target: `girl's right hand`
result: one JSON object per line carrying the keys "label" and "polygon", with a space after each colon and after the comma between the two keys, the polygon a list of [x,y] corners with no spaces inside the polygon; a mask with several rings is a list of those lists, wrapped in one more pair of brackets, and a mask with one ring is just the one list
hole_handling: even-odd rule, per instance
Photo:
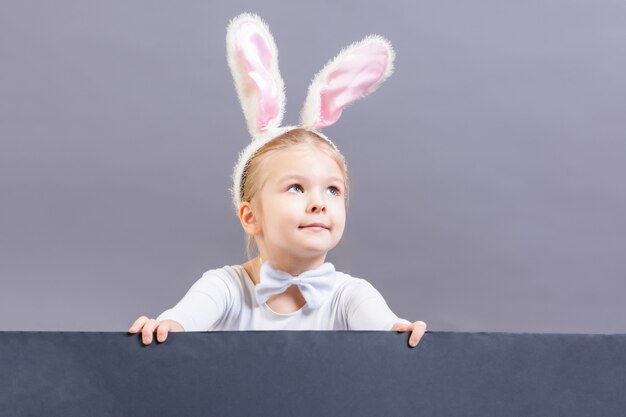
{"label": "girl's right hand", "polygon": [[154,319],[151,319],[145,316],[140,316],[129,329],[129,333],[134,334],[141,331],[142,335],[142,340],[144,345],[150,345],[153,339],[153,335],[156,331],[157,341],[160,342],[165,342],[169,331],[176,332],[183,332],[185,331],[182,325],[173,320],[163,320],[158,322]]}

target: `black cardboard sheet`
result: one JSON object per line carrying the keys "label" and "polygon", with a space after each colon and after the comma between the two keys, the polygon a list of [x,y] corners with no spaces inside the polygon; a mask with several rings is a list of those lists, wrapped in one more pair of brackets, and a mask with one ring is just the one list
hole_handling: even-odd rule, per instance
{"label": "black cardboard sheet", "polygon": [[439,416],[443,417],[464,416],[500,417],[559,416],[575,417],[626,416],[626,335],[588,335],[427,332],[416,349],[408,347],[408,333],[356,331],[245,331],[225,332],[171,333],[165,343],[143,346],[138,335],[110,332],[0,332],[0,416],[79,416],[83,417],[114,416],[220,416]]}

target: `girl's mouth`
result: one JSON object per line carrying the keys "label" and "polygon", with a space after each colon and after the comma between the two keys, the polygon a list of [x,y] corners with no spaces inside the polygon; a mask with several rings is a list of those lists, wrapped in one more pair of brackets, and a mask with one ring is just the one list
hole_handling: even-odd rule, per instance
{"label": "girl's mouth", "polygon": [[311,224],[298,227],[302,229],[307,229],[317,231],[326,230],[330,229],[325,225],[320,223],[313,223],[315,224]]}

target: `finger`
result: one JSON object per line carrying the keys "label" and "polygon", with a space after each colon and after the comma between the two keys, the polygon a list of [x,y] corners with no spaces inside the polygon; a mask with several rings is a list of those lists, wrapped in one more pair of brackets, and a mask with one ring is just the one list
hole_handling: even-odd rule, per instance
{"label": "finger", "polygon": [[415,347],[420,341],[426,330],[427,326],[425,322],[421,321],[416,321],[418,322],[413,323],[413,329],[409,340],[409,344],[411,347]]}
{"label": "finger", "polygon": [[142,328],[144,324],[149,319],[145,316],[141,316],[133,323],[129,329],[129,332],[134,334],[138,332]]}
{"label": "finger", "polygon": [[423,330],[419,328],[415,328],[411,334],[409,341],[409,345],[414,348],[420,341],[424,333],[424,331]]}
{"label": "finger", "polygon": [[170,331],[170,329],[168,323],[160,323],[157,328],[157,341],[161,343],[166,341],[165,340],[167,339],[168,331]]}
{"label": "finger", "polygon": [[149,319],[145,324],[142,331],[142,336],[143,342],[146,346],[147,345],[151,344],[153,337],[153,333],[157,325],[157,323],[155,319]]}
{"label": "finger", "polygon": [[403,332],[409,330],[410,330],[410,325],[408,325],[404,323],[395,323],[391,329],[399,332]]}

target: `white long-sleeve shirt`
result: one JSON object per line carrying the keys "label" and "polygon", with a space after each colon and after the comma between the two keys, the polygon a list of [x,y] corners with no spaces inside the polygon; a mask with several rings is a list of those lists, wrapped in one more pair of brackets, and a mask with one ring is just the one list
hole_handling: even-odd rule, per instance
{"label": "white long-sleeve shirt", "polygon": [[390,309],[381,294],[367,281],[336,271],[335,285],[331,294],[318,309],[310,309],[306,303],[299,311],[285,314],[273,311],[266,303],[259,305],[254,295],[255,288],[254,283],[241,265],[233,265],[207,271],[199,280],[195,282],[185,295],[174,307],[163,312],[157,317],[157,321],[168,319],[174,320],[181,324],[186,331],[251,330],[391,330],[394,323],[399,322],[410,324],[408,320],[398,318]]}

